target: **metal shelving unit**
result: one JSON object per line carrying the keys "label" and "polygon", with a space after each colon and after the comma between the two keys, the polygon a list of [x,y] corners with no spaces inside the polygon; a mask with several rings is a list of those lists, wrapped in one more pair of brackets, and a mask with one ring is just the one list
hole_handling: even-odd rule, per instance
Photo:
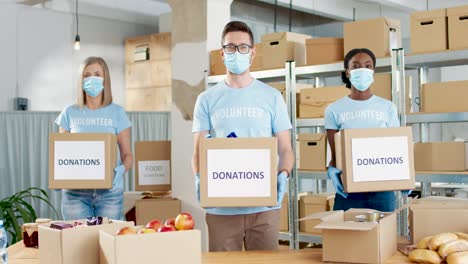
{"label": "metal shelving unit", "polygon": [[[468,122],[468,113],[416,113],[406,114],[405,103],[405,70],[412,69],[417,69],[419,73],[419,85],[426,83],[428,68],[449,66],[468,65],[468,50],[450,51],[427,54],[409,55],[405,56],[402,50],[392,51],[392,57],[377,59],[375,72],[392,72],[392,95],[399,110],[401,125],[419,125],[422,142],[428,142],[428,123]],[[315,79],[316,87],[321,86],[323,78],[332,76],[339,77],[344,68],[342,62],[332,64],[296,67],[294,62],[286,62],[284,69],[267,70],[252,72],[252,76],[263,81],[286,80],[286,99],[291,120],[294,128],[292,134],[292,142],[294,151],[296,151],[296,139],[297,128],[313,127],[318,128],[324,126],[324,118],[296,119],[296,79]],[[280,239],[289,240],[291,249],[299,249],[299,241],[314,243],[320,243],[322,237],[299,233],[298,228],[298,210],[297,195],[300,190],[299,179],[310,179],[322,181],[327,181],[326,172],[299,171],[295,165],[289,181],[289,228],[290,232],[280,232]],[[430,195],[431,183],[435,182],[450,183],[461,183],[468,184],[468,174],[443,172],[437,173],[417,172],[416,181],[421,183],[423,196]],[[407,235],[407,211],[399,215],[399,234]],[[223,80],[225,75],[207,77],[207,83],[212,84]],[[397,195],[397,199],[406,203],[406,198]]]}

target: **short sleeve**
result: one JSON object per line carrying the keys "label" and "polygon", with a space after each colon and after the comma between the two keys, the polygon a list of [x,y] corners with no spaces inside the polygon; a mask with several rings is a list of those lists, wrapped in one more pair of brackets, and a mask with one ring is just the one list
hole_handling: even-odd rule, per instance
{"label": "short sleeve", "polygon": [[329,105],[325,110],[324,115],[324,121],[325,129],[334,130],[339,130],[340,128],[339,124],[337,122],[334,114]]}
{"label": "short sleeve", "polygon": [[124,130],[132,126],[132,124],[129,119],[127,114],[123,108],[121,107],[119,107],[117,120],[116,129],[116,133],[118,134],[122,132]]}
{"label": "short sleeve", "polygon": [[389,112],[389,120],[387,124],[387,127],[400,127],[400,122],[397,109],[395,105],[396,104],[391,103],[391,106]]}
{"label": "short sleeve", "polygon": [[275,97],[275,101],[274,114],[271,122],[272,130],[273,134],[276,134],[282,131],[291,129],[292,127],[287,109],[286,103],[280,93],[276,93]]}
{"label": "short sleeve", "polygon": [[58,126],[66,130],[66,131],[70,131],[70,129],[71,131],[69,119],[70,120],[69,114],[69,110],[71,106],[68,106],[62,111],[56,119],[55,122]]}
{"label": "short sleeve", "polygon": [[211,129],[208,106],[205,97],[201,94],[200,94],[197,99],[195,106],[193,117],[194,115],[194,117],[192,129],[192,133],[195,133],[203,131],[210,131]]}

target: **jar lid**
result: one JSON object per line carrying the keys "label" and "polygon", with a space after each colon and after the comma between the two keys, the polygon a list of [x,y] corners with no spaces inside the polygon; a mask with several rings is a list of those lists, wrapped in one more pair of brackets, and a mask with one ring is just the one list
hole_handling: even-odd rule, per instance
{"label": "jar lid", "polygon": [[42,224],[43,223],[49,223],[53,220],[52,219],[46,218],[37,218],[35,222],[36,223]]}

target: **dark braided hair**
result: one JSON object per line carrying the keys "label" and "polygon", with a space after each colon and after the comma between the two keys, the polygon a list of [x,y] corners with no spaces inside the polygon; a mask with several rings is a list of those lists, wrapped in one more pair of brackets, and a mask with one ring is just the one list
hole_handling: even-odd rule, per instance
{"label": "dark braided hair", "polygon": [[[361,48],[357,49],[354,49],[348,52],[346,55],[344,59],[344,67],[347,71],[349,68],[349,61],[356,55],[360,53],[364,53],[368,54],[371,58],[375,68],[376,64],[376,58],[373,52],[370,50],[366,48]],[[351,88],[351,83],[349,79],[346,75],[346,71],[342,72],[341,76],[343,83],[345,83],[347,88]]]}

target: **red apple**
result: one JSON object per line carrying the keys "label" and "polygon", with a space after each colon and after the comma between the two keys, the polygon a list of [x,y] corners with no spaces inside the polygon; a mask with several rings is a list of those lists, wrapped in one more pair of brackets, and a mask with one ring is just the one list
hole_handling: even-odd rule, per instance
{"label": "red apple", "polygon": [[158,230],[158,232],[167,232],[176,231],[176,228],[174,226],[170,225],[165,225],[161,226]]}
{"label": "red apple", "polygon": [[144,227],[153,229],[155,230],[158,230],[161,225],[162,227],[162,225],[161,221],[157,219],[154,219],[150,221],[146,224],[146,226]]}
{"label": "red apple", "polygon": [[136,233],[139,234],[144,234],[155,233],[158,231],[152,228],[143,228],[141,229]]}
{"label": "red apple", "polygon": [[175,226],[175,218],[171,218],[167,219],[164,223],[164,225],[170,225]]}
{"label": "red apple", "polygon": [[175,226],[177,230],[192,230],[194,226],[194,221],[192,217],[189,213],[181,213],[176,217],[175,222]]}
{"label": "red apple", "polygon": [[116,234],[117,235],[131,235],[136,234],[136,232],[133,228],[129,227],[123,227],[117,231]]}

